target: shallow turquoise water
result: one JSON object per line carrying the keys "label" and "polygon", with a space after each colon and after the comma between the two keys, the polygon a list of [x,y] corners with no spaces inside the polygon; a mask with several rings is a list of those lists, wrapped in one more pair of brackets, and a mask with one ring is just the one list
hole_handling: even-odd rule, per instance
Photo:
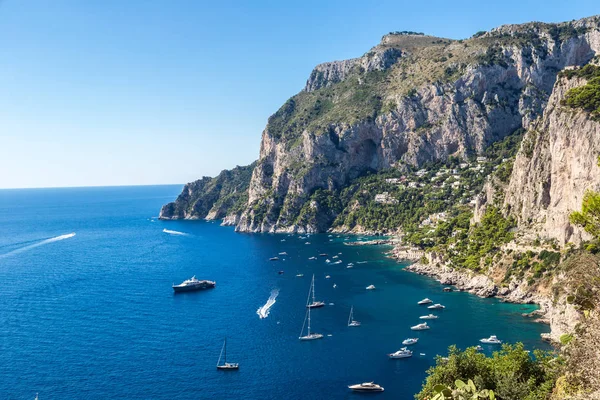
{"label": "shallow turquoise water", "polygon": [[[494,334],[508,342],[523,341],[527,348],[547,348],[538,335],[549,327],[528,321],[520,315],[534,307],[501,303],[494,299],[481,299],[465,293],[443,293],[438,282],[402,270],[403,266],[382,256],[384,248],[375,246],[353,247],[343,245],[347,238],[313,234],[307,239],[287,235],[239,234],[218,224],[199,221],[164,222],[154,219],[161,205],[177,196],[181,186],[20,190],[0,190],[0,399],[32,399],[38,391],[41,399],[95,399],[118,398],[139,399],[242,398],[335,399],[355,398],[346,385],[374,379],[387,390],[377,398],[412,399],[436,353],[444,353],[450,343],[464,347],[477,344],[478,339]],[[314,342],[299,342],[310,278],[315,273],[317,298],[333,304],[313,311],[313,330],[329,336]],[[432,330],[416,333],[408,329],[429,311],[415,303],[426,296],[447,306],[438,320],[429,321]],[[217,281],[217,289],[174,296],[170,285],[193,275]],[[241,364],[239,372],[218,372],[215,367],[224,336],[228,337],[229,360]],[[420,337],[411,359],[390,360],[385,355],[400,348],[403,338]],[[260,319],[256,311],[267,302],[273,288],[280,292],[266,319]],[[341,252],[339,265],[326,264],[325,259],[307,260],[323,251],[332,256]],[[351,304],[355,309],[355,318],[363,323],[358,329],[345,326]],[[289,255],[274,263],[267,260],[285,250]],[[187,233],[183,235],[164,233],[163,229]],[[378,288],[374,291],[364,290],[370,283]]]}

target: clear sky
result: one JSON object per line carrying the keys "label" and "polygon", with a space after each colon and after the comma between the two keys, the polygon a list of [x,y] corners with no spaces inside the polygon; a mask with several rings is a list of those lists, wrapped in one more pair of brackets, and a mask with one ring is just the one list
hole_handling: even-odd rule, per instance
{"label": "clear sky", "polygon": [[318,0],[287,1],[79,0],[0,0],[0,188],[184,183],[238,165],[246,165],[258,157],[260,136],[268,117],[303,86],[313,66],[321,62],[360,56],[377,43],[388,31],[410,30],[457,39],[503,24],[536,21],[555,22],[575,19],[600,13],[599,0],[489,1],[457,0],[410,1]]}

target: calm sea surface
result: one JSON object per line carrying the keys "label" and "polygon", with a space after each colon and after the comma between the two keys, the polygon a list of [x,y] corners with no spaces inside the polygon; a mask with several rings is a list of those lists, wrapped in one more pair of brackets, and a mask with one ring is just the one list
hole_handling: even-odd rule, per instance
{"label": "calm sea surface", "polygon": [[[531,322],[519,315],[533,307],[507,304],[462,293],[443,293],[438,282],[403,271],[404,266],[384,257],[385,248],[373,246],[345,246],[349,238],[315,234],[307,238],[278,234],[236,234],[233,229],[202,221],[166,222],[155,219],[161,205],[175,198],[182,186],[16,190],[0,190],[0,399],[33,399],[37,391],[40,399],[216,399],[235,398],[258,399],[349,399],[363,397],[350,393],[346,385],[373,380],[386,388],[378,398],[409,400],[419,390],[427,368],[452,344],[464,347],[478,344],[478,339],[494,334],[508,342],[523,341],[528,349],[547,347],[538,336],[549,327]],[[314,272],[317,298],[329,304],[312,312],[313,331],[325,334],[324,339],[305,343],[297,340],[305,317],[305,302]],[[429,311],[415,303],[426,296],[447,306],[438,320],[429,321],[431,330],[417,333],[408,329]],[[171,285],[193,276],[218,282],[214,290],[174,295]],[[412,359],[390,360],[385,355],[400,348],[403,338],[419,337]],[[228,337],[228,361],[241,363],[238,372],[222,372],[215,369],[224,337]],[[362,327],[346,327],[351,305]],[[275,262],[267,260],[281,252],[289,253]],[[279,290],[272,308],[263,307]],[[318,253],[329,253],[329,264]],[[260,319],[257,311],[260,307],[267,318]],[[370,283],[378,288],[373,291],[364,290]]]}

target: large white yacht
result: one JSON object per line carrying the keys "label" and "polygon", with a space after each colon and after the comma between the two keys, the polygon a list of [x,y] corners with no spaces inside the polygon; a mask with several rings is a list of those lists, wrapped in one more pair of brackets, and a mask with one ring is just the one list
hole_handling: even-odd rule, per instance
{"label": "large white yacht", "polygon": [[412,357],[413,352],[409,350],[405,347],[393,353],[388,354],[388,357],[392,359],[396,359]]}
{"label": "large white yacht", "polygon": [[364,382],[366,383],[357,384],[348,386],[348,388],[354,391],[361,392],[383,392],[384,388],[381,386],[372,382]]}
{"label": "large white yacht", "polygon": [[428,315],[418,317],[421,319],[436,319],[439,317],[437,316],[432,314],[428,314]]}
{"label": "large white yacht", "polygon": [[432,299],[426,298],[422,300],[417,303],[419,305],[423,305],[433,303]]}

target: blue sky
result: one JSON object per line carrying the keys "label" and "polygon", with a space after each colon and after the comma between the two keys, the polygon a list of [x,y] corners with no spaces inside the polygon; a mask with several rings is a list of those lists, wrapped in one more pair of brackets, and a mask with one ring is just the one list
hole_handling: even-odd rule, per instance
{"label": "blue sky", "polygon": [[214,175],[222,169],[250,163],[258,157],[260,136],[268,117],[289,97],[301,90],[313,66],[321,62],[361,56],[388,31],[411,30],[457,39],[503,24],[536,21],[554,22],[575,19],[600,13],[598,1],[450,1],[258,1],[46,0],[0,0],[0,188],[184,183],[205,175]]}

